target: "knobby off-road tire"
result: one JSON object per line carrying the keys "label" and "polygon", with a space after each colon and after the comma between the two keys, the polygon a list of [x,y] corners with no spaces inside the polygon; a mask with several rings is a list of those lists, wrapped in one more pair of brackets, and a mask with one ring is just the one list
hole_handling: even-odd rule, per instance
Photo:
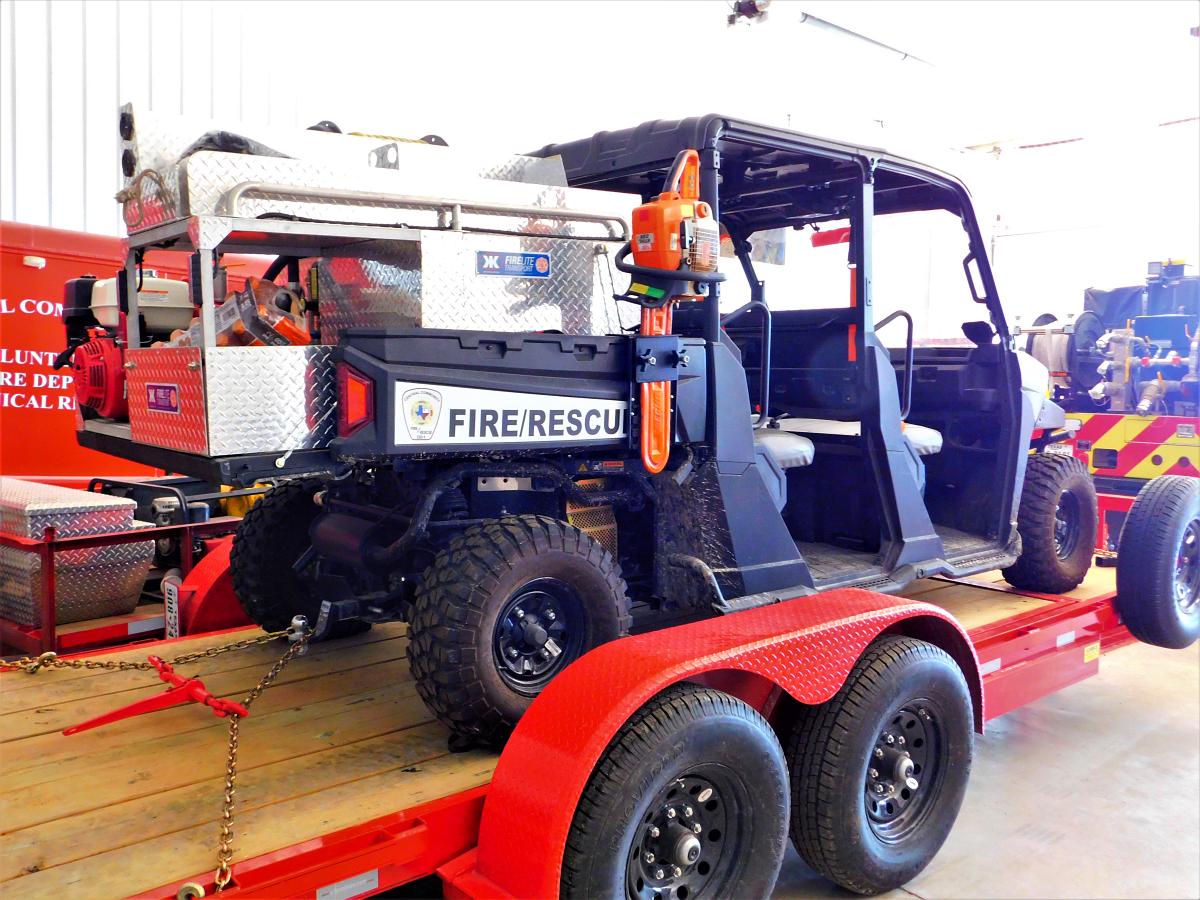
{"label": "knobby off-road tire", "polygon": [[599,760],[579,801],[567,839],[561,873],[561,895],[566,898],[724,898],[765,898],[771,893],[785,850],[789,802],[786,764],[778,741],[769,724],[750,706],[727,694],[692,684],[676,684],[649,701],[622,727]]}
{"label": "knobby off-road tire", "polygon": [[524,515],[468,527],[439,552],[415,591],[408,653],[416,688],[432,712],[456,733],[493,746],[501,744],[541,689],[573,660],[594,647],[628,633],[631,623],[625,583],[614,558],[586,533],[563,522],[540,516]]}
{"label": "knobby off-road tire", "polygon": [[1141,641],[1167,648],[1180,649],[1190,646],[1200,634],[1200,479],[1186,476],[1159,476],[1141,489],[1125,521],[1119,541],[1117,568],[1117,608],[1130,632]]}
{"label": "knobby off-road tire", "polygon": [[972,761],[972,700],[961,670],[944,650],[919,640],[889,635],[868,646],[838,693],[823,705],[803,707],[787,742],[786,754],[791,772],[791,838],[798,852],[815,871],[845,888],[863,894],[875,894],[899,887],[917,875],[930,862],[948,835],[963,799]]}
{"label": "knobby off-road tire", "polygon": [[307,616],[310,627],[316,624],[321,602],[296,575],[292,566],[310,546],[309,527],[320,511],[311,498],[325,484],[322,478],[310,477],[285,481],[266,492],[244,517],[236,530],[231,550],[230,565],[235,593],[247,615],[267,632],[288,628],[294,615],[301,614]]}
{"label": "knobby off-road tire", "polygon": [[1073,457],[1048,454],[1037,454],[1029,458],[1018,513],[1018,529],[1022,543],[1022,554],[1013,565],[1003,570],[1004,578],[1015,587],[1047,594],[1070,592],[1083,581],[1091,564],[1097,529],[1097,500],[1094,486],[1085,465]]}

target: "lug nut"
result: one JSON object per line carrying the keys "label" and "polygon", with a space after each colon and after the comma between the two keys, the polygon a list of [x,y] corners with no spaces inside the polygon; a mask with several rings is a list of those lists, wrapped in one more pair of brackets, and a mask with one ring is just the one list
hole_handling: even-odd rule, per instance
{"label": "lug nut", "polygon": [[656,857],[652,852],[647,852],[644,857],[647,864],[654,864]]}
{"label": "lug nut", "polygon": [[905,744],[905,739],[902,735],[897,738],[898,743],[902,745]]}
{"label": "lug nut", "polygon": [[660,836],[660,829],[656,826],[651,826],[649,830],[649,834],[652,838],[656,838]]}
{"label": "lug nut", "polygon": [[877,769],[871,768],[868,773],[870,778],[875,779],[879,777],[879,773]]}
{"label": "lug nut", "polygon": [[890,745],[895,743],[895,738],[892,734],[887,734],[885,739],[886,743]]}
{"label": "lug nut", "polygon": [[677,814],[675,808],[668,808],[666,814],[667,818],[671,819],[675,818]]}
{"label": "lug nut", "polygon": [[874,789],[876,793],[882,794],[884,792],[884,788],[882,784],[876,784]]}
{"label": "lug nut", "polygon": [[679,877],[683,874],[682,867],[675,866],[673,869],[673,874],[675,877]]}
{"label": "lug nut", "polygon": [[688,806],[684,810],[684,815],[687,817],[691,817],[694,815],[694,811],[692,807]]}
{"label": "lug nut", "polygon": [[700,834],[703,830],[703,826],[699,823],[695,823],[692,828],[692,829],[695,834]]}
{"label": "lug nut", "polygon": [[547,610],[545,614],[546,618],[550,621],[554,621],[556,618],[555,612],[552,610]]}
{"label": "lug nut", "polygon": [[515,659],[519,656],[518,651],[515,647],[510,647],[507,652],[507,655],[511,658]]}
{"label": "lug nut", "polygon": [[656,869],[654,874],[655,880],[662,880],[665,876],[665,872],[661,869]]}
{"label": "lug nut", "polygon": [[519,619],[523,618],[525,614],[521,608],[517,608],[514,612],[514,616]]}
{"label": "lug nut", "polygon": [[874,754],[876,758],[882,758],[884,754],[882,748],[875,748]]}

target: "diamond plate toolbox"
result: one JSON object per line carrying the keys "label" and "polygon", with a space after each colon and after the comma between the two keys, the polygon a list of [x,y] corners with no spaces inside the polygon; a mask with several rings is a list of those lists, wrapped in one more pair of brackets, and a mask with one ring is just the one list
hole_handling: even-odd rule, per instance
{"label": "diamond plate toolbox", "polygon": [[127,391],[131,436],[135,442],[204,455],[208,449],[202,353],[199,348],[181,347],[128,350],[126,354]]}
{"label": "diamond plate toolbox", "polygon": [[299,449],[318,449],[327,446],[336,433],[336,385],[330,346],[292,347],[170,348],[132,350],[127,353],[131,438],[140,443],[209,456],[283,452]]}
{"label": "diamond plate toolbox", "polygon": [[[56,621],[61,624],[131,612],[136,606],[153,557],[154,543],[150,540],[96,547],[67,550],[55,554]],[[0,530],[26,538],[41,539],[47,527],[53,527],[60,538],[101,534],[153,527],[132,518],[136,505],[133,500],[0,477]],[[0,616],[22,625],[40,627],[43,592],[40,557],[34,553],[13,547],[0,547]]]}
{"label": "diamond plate toolbox", "polygon": [[[297,188],[293,197],[247,199],[243,214],[257,215],[268,209],[319,218],[330,215],[337,202],[315,202],[303,190],[318,185],[384,193],[435,193],[516,202],[531,195],[516,186],[524,184],[565,188],[566,179],[561,160],[495,153],[490,151],[436,146],[421,141],[365,135],[329,133],[162,115],[127,104],[121,109],[122,153],[126,167],[121,197],[126,224],[131,233],[194,214],[234,214],[225,205],[226,195],[236,186],[254,183]],[[394,223],[397,214],[385,208],[368,213],[375,222]]]}

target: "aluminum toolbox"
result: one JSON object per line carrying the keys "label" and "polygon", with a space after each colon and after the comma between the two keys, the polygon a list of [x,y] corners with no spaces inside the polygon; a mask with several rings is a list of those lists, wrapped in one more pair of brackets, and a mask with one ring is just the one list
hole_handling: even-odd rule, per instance
{"label": "aluminum toolbox", "polygon": [[[204,347],[150,348],[127,351],[130,434],[134,442],[211,457],[258,453],[268,454],[328,447],[336,432],[336,380],[330,352],[346,328],[451,329],[508,332],[559,331],[577,335],[619,334],[637,312],[613,300],[612,243],[536,234],[505,234],[367,227],[353,229],[361,238],[340,245],[326,234],[333,226],[195,216],[184,222],[200,244],[235,239],[241,222],[259,229],[289,229],[270,240],[295,243],[312,238],[311,252],[318,266],[321,297],[321,344],[307,347]],[[497,277],[479,272],[481,254],[502,257],[507,254],[544,259],[547,272],[537,277]]]}
{"label": "aluminum toolbox", "polygon": [[[567,179],[560,159],[496,154],[396,138],[257,126],[160,115],[125,104],[120,115],[129,128],[122,135],[122,157],[128,165],[121,195],[124,217],[130,234],[191,215],[261,215],[264,211],[292,213],[306,218],[339,221],[346,207],[339,200],[316,203],[310,198],[263,197],[262,188],[290,187],[300,192],[317,186],[392,194],[463,196],[476,200],[528,203],[548,186],[565,191]],[[397,213],[384,207],[369,218],[356,217],[354,221],[396,225]],[[416,224],[411,210],[402,219],[407,224]],[[242,200],[230,203],[231,191]]]}
{"label": "aluminum toolbox", "polygon": [[[135,609],[154,554],[153,540],[98,547],[67,550],[55,554],[56,597],[56,621],[60,624],[127,613]],[[41,540],[47,527],[53,527],[58,537],[85,536],[153,527],[133,519],[134,500],[0,477],[0,530],[23,537]],[[35,553],[11,547],[0,547],[0,616],[16,623],[33,627],[40,625],[43,588],[40,557]]]}
{"label": "aluminum toolbox", "polygon": [[220,456],[324,448],[335,435],[336,386],[330,346],[293,347],[157,348],[128,351],[126,367],[131,437],[136,442],[207,456]]}
{"label": "aluminum toolbox", "polygon": [[[125,278],[132,286],[139,252],[151,248],[195,251],[197,279],[191,297],[199,308],[200,346],[133,349],[126,354],[130,441],[209,458],[263,454],[285,467],[289,453],[327,448],[335,436],[336,381],[331,350],[349,328],[448,329],[518,333],[544,331],[583,335],[618,334],[637,317],[634,307],[620,309],[613,296],[624,285],[613,260],[628,236],[628,213],[639,197],[566,187],[561,160],[514,156],[488,160],[482,154],[398,139],[277,130],[227,131],[210,123],[169,123],[126,106],[121,117],[126,183],[121,195],[130,236]],[[221,345],[216,281],[208,274],[226,251],[296,258],[307,281],[315,265],[315,287],[305,292],[319,302],[319,346],[227,347]],[[128,327],[129,347],[140,346],[137,290],[131,287]]]}

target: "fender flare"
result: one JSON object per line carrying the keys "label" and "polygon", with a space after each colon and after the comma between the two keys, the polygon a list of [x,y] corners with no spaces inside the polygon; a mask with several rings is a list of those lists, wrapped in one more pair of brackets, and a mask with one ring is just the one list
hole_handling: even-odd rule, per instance
{"label": "fender flare", "polygon": [[981,731],[984,718],[982,685],[973,645],[964,630],[946,611],[928,604],[859,590],[843,589],[614,641],[589,652],[559,675],[539,696],[519,722],[500,757],[483,810],[477,848],[470,859],[447,869],[449,896],[557,898],[563,851],[578,800],[595,766],[617,732],[642,705],[671,684],[712,673],[733,671],[761,677],[803,704],[820,704],[835,695],[864,649],[885,631],[925,639],[947,650],[962,669],[972,695],[976,730]]}

